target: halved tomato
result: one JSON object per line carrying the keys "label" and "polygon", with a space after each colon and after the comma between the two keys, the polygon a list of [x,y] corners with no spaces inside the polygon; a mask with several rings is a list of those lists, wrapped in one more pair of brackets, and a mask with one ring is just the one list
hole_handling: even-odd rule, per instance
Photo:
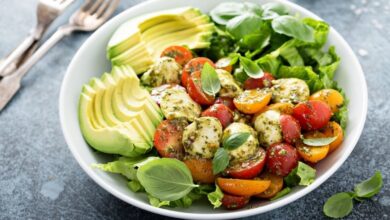
{"label": "halved tomato", "polygon": [[182,85],[185,87],[187,87],[187,82],[193,72],[200,71],[202,70],[203,66],[206,62],[210,64],[210,65],[214,67],[214,63],[209,59],[205,57],[198,57],[190,60],[184,67],[182,71],[182,78],[181,76]]}
{"label": "halved tomato", "polygon": [[262,193],[263,192],[270,186],[271,182],[270,180],[253,180],[239,179],[217,178],[217,183],[221,190],[227,193],[238,196],[251,196]]}
{"label": "halved tomato", "polygon": [[270,180],[271,182],[271,184],[269,188],[265,191],[264,192],[257,195],[255,195],[255,197],[262,198],[271,198],[275,196],[281,189],[282,191],[284,181],[282,177],[275,174],[273,174],[269,172],[265,172],[261,174],[259,178],[263,180]]}
{"label": "halved tomato", "polygon": [[183,161],[189,169],[192,175],[194,181],[197,182],[209,184],[214,183],[215,179],[215,177],[212,170],[212,160],[210,159],[196,158],[185,158]]}
{"label": "halved tomato", "polygon": [[203,92],[201,84],[201,72],[199,71],[195,71],[197,72],[193,72],[187,82],[187,91],[190,96],[193,100],[199,104],[204,105],[210,105],[214,103],[215,97],[209,95]]}
{"label": "halved tomato", "polygon": [[227,209],[231,209],[231,210],[235,209],[239,209],[242,208],[249,202],[250,198],[251,197],[243,196],[237,196],[226,194],[225,193],[222,199],[222,205]]}
{"label": "halved tomato", "polygon": [[168,47],[162,52],[161,57],[165,56],[169,57],[174,58],[176,62],[183,66],[193,58],[192,52],[187,48],[182,46],[171,46],[169,47]]}
{"label": "halved tomato", "polygon": [[294,107],[293,114],[292,116],[298,120],[302,129],[305,130],[310,131],[317,130],[325,126],[329,121],[331,117],[332,113],[331,109],[330,108],[325,102],[317,100],[309,100],[309,101],[302,103],[300,103]]}
{"label": "halved tomato", "polygon": [[270,73],[264,73],[263,77],[255,79],[256,78],[248,78],[244,83],[244,89],[247,90],[255,89],[259,88],[261,88],[259,89],[268,87],[267,88],[272,86],[272,80],[276,80],[275,79]]}
{"label": "halved tomato", "polygon": [[263,170],[266,160],[266,154],[264,149],[263,148],[259,148],[258,155],[253,159],[238,164],[233,167],[227,168],[226,173],[230,176],[234,178],[243,179],[251,179],[257,176]]}
{"label": "halved tomato", "polygon": [[301,136],[301,129],[298,121],[290,115],[286,115],[284,114],[280,116],[280,123],[282,131],[284,141],[287,143],[291,144],[295,143],[300,140]]}
{"label": "halved tomato", "polygon": [[165,120],[161,122],[158,126],[154,135],[154,145],[161,157],[165,157],[172,158],[182,159],[184,155],[184,148],[182,144],[182,136],[184,129],[188,124],[188,122],[184,120],[180,119],[174,119],[172,120]]}
{"label": "halved tomato", "polygon": [[246,90],[234,99],[233,101],[237,109],[241,112],[248,114],[254,114],[261,111],[270,102],[272,95],[272,93],[270,92],[258,89],[255,89],[251,90]]}
{"label": "halved tomato", "polygon": [[226,106],[222,104],[214,104],[211,106],[203,112],[202,113],[201,115],[204,116],[214,117],[218,119],[221,123],[223,127],[224,128],[225,128],[230,124],[233,122],[233,112]]}
{"label": "halved tomato", "polygon": [[299,157],[298,156],[297,150],[292,146],[288,144],[284,143],[278,143],[272,145],[268,147],[267,152],[267,165],[268,171],[272,173],[277,175],[284,176],[288,175],[298,164]]}
{"label": "halved tomato", "polygon": [[233,112],[236,108],[233,102],[233,99],[228,97],[218,97],[214,103],[217,104],[223,104],[230,108]]}

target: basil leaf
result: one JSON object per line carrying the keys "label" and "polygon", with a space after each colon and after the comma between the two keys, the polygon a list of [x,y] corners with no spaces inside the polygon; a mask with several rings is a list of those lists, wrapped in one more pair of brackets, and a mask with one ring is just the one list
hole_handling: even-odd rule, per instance
{"label": "basil leaf", "polygon": [[239,55],[240,54],[234,53],[231,54],[227,57],[222,58],[218,60],[216,64],[215,64],[217,68],[223,68],[228,66],[233,65],[238,61]]}
{"label": "basil leaf", "polygon": [[316,174],[316,170],[302,162],[298,162],[298,166],[289,173],[284,179],[286,185],[291,187],[299,185],[306,186],[310,185],[315,179]]}
{"label": "basil leaf", "polygon": [[192,174],[184,163],[176,159],[163,158],[161,159],[153,160],[140,167],[137,172],[137,178],[141,184],[150,195],[159,199],[160,200],[173,201],[181,198],[188,194],[192,189],[199,186],[193,184]]}
{"label": "basil leaf", "polygon": [[329,198],[324,205],[323,210],[324,214],[329,217],[334,218],[341,218],[346,216],[351,213],[351,212],[353,208],[353,198],[348,193],[344,192],[333,195]]}
{"label": "basil leaf", "polygon": [[214,96],[218,93],[221,88],[221,86],[217,73],[213,67],[210,64],[206,63],[205,64],[202,69],[201,74],[201,83],[202,89],[205,93],[209,95]]}
{"label": "basil leaf", "polygon": [[222,200],[224,195],[220,188],[219,188],[217,184],[216,186],[216,190],[215,191],[208,194],[207,196],[210,203],[212,204],[214,208],[217,208],[221,206],[222,204]]}
{"label": "basil leaf", "polygon": [[218,149],[215,154],[212,162],[213,170],[213,174],[217,174],[225,170],[229,163],[229,156],[227,150],[223,148],[218,148]]}
{"label": "basil leaf", "polygon": [[355,186],[354,190],[356,194],[357,197],[364,198],[370,198],[377,194],[381,189],[383,185],[383,182],[381,174],[379,171],[376,171],[374,175],[370,178],[356,185]]}
{"label": "basil leaf", "polygon": [[225,149],[229,150],[233,150],[239,147],[246,142],[249,137],[251,134],[247,132],[243,132],[241,133],[235,133],[231,135],[224,139],[222,145]]}
{"label": "basil leaf", "polygon": [[242,68],[237,68],[234,70],[234,74],[233,75],[235,80],[241,83],[244,83],[249,77],[244,71]]}
{"label": "basil leaf", "polygon": [[263,22],[261,18],[256,15],[252,14],[243,14],[241,15],[236,17],[230,20],[226,25],[226,30],[237,40],[241,39],[245,36],[247,35],[259,33],[262,22]]}
{"label": "basil leaf", "polygon": [[275,18],[281,15],[285,15],[289,14],[289,8],[283,4],[278,3],[274,2],[269,2],[271,3],[264,4],[262,7],[263,10],[262,17],[263,20],[270,20]]}
{"label": "basil leaf", "polygon": [[275,18],[272,22],[272,27],[274,31],[280,34],[282,34],[307,42],[314,42],[315,38],[314,37],[314,32],[313,28],[303,22],[295,17],[289,15],[285,15]]}
{"label": "basil leaf", "polygon": [[244,13],[245,9],[245,5],[241,3],[228,2],[226,3],[222,3],[210,11],[210,15],[214,22],[218,23],[216,24],[226,25],[229,20]]}
{"label": "basil leaf", "polygon": [[307,139],[303,139],[303,143],[309,146],[322,146],[327,145],[331,143],[337,139],[337,137],[332,137],[330,138],[315,138]]}
{"label": "basil leaf", "polygon": [[291,192],[291,188],[289,187],[285,187],[284,189],[279,192],[273,197],[270,199],[272,201],[280,198],[286,195]]}
{"label": "basil leaf", "polygon": [[242,66],[245,72],[249,77],[254,78],[260,78],[264,76],[264,73],[262,69],[253,61],[245,57],[240,57],[240,63]]}

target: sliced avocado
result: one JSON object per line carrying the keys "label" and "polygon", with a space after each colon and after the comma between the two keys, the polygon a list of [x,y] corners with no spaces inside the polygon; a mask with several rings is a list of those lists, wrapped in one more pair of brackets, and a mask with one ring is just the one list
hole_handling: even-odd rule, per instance
{"label": "sliced avocado", "polygon": [[131,65],[137,74],[144,72],[154,63],[154,59],[160,56],[162,50],[171,45],[185,45],[192,49],[198,49],[210,46],[209,40],[214,29],[214,25],[207,15],[201,13],[199,9],[187,7],[153,13],[136,18],[121,25],[113,35],[109,42],[107,52],[109,58],[114,65],[121,65],[126,64]]}
{"label": "sliced avocado", "polygon": [[91,123],[90,116],[92,114],[94,107],[92,103],[92,98],[87,95],[83,93],[80,95],[79,106],[79,118],[80,126],[82,133],[88,144],[95,148],[97,150],[105,153],[118,154],[126,156],[133,156],[135,148],[139,148],[143,149],[148,147],[150,145],[144,142],[143,138],[139,136],[136,132],[131,133],[127,132],[127,130],[120,127],[109,127],[97,129],[93,127]]}
{"label": "sliced avocado", "polygon": [[93,101],[94,109],[93,107],[94,114],[96,118],[96,124],[100,125],[100,127],[108,127],[109,125],[105,120],[102,113],[102,96],[105,89],[105,87],[101,80],[97,78],[92,78],[89,84],[96,92],[96,93],[95,97]]}

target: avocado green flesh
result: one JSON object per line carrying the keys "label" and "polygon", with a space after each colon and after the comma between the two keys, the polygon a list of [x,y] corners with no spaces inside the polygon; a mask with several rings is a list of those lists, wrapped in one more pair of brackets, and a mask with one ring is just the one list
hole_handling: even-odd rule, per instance
{"label": "avocado green flesh", "polygon": [[155,13],[139,17],[129,21],[120,26],[111,38],[107,48],[109,58],[114,65],[131,65],[137,75],[144,72],[153,64],[155,59],[159,57],[161,53],[166,47],[174,45],[181,45],[189,47],[191,49],[198,49],[210,46],[209,40],[214,30],[214,25],[207,15],[201,13],[199,9],[191,8],[186,8],[180,8],[172,10]]}
{"label": "avocado green flesh", "polygon": [[[79,115],[80,127],[84,137],[88,144],[97,150],[105,153],[118,154],[130,157],[136,157],[149,151],[153,145],[153,138],[156,127],[163,119],[161,111],[157,105],[151,103],[151,98],[148,92],[140,87],[139,80],[131,67],[126,66],[114,67],[111,74],[106,73],[99,79],[94,77],[89,84],[84,85],[81,94],[79,104]],[[125,89],[124,84],[128,84],[132,86]]]}

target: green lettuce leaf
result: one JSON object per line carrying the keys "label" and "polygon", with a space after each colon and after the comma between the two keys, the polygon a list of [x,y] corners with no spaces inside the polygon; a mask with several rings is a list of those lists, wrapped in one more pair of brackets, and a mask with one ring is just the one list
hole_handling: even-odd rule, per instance
{"label": "green lettuce leaf", "polygon": [[299,162],[297,167],[290,172],[289,175],[284,178],[284,182],[285,182],[287,186],[291,187],[299,185],[303,186],[307,186],[314,182],[316,174],[316,170],[302,162]]}
{"label": "green lettuce leaf", "polygon": [[212,204],[214,208],[217,208],[221,206],[222,204],[222,200],[224,195],[220,188],[216,185],[216,187],[215,191],[208,194],[207,196],[210,203]]}
{"label": "green lettuce leaf", "polygon": [[296,78],[304,80],[308,85],[312,93],[324,88],[323,82],[321,80],[319,75],[314,72],[311,66],[292,66],[294,67],[288,66],[284,66],[284,65],[279,68],[279,70],[276,76],[278,78]]}

